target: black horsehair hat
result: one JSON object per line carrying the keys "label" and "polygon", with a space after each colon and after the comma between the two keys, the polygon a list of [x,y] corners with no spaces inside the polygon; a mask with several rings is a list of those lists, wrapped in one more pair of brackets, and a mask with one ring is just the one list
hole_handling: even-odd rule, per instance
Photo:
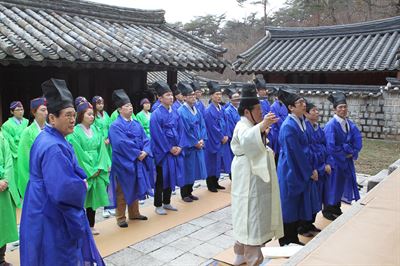
{"label": "black horsehair hat", "polygon": [[53,114],[65,108],[74,107],[74,101],[71,93],[68,89],[65,80],[51,78],[51,79],[46,81],[41,84],[43,95],[47,101],[47,106],[48,112]]}
{"label": "black horsehair hat", "polygon": [[332,103],[334,108],[341,104],[347,104],[346,99],[346,97],[344,93],[342,92],[339,92],[331,94],[328,96],[328,100]]}
{"label": "black horsehair hat", "polygon": [[112,101],[117,108],[121,108],[124,105],[131,102],[129,97],[123,89],[117,89],[119,90],[114,90],[112,94]]}
{"label": "black horsehair hat", "polygon": [[189,83],[185,81],[182,81],[177,84],[178,91],[179,89],[180,91],[184,97],[185,96],[192,94],[194,92],[192,87]]}
{"label": "black horsehair hat", "polygon": [[161,81],[157,81],[153,83],[153,86],[158,96],[162,96],[164,94],[168,92],[172,92],[169,85],[165,82]]}

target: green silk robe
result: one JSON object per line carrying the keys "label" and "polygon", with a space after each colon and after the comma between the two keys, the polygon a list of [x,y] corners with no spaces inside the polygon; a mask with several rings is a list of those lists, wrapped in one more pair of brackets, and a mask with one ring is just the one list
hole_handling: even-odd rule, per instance
{"label": "green silk robe", "polygon": [[0,193],[0,226],[1,230],[0,237],[0,247],[4,246],[5,244],[13,242],[18,240],[17,224],[16,219],[16,207],[20,207],[20,200],[16,186],[13,177],[13,160],[10,151],[8,143],[0,131],[0,180],[6,180],[8,184],[8,188],[4,191]]}
{"label": "green silk robe", "polygon": [[30,172],[29,171],[29,167],[30,151],[33,144],[40,131],[38,124],[33,121],[30,126],[23,130],[20,140],[18,148],[17,157],[17,173],[18,179],[16,179],[16,184],[22,198],[24,198],[25,193],[27,184],[29,179]]}
{"label": "green silk robe", "polygon": [[[87,176],[88,188],[85,204],[85,208],[91,208],[94,210],[103,206],[110,206],[107,191],[107,187],[109,183],[109,170],[111,166],[111,162],[101,133],[96,127],[92,126],[93,136],[89,137],[84,131],[81,124],[74,127],[74,132],[67,137],[67,139],[72,145],[78,160],[79,166],[83,169]],[[98,171],[99,169],[101,173],[97,176],[94,176]]]}
{"label": "green silk robe", "polygon": [[[151,116],[147,117],[144,111],[143,110],[136,115],[137,120],[142,126],[143,127],[146,134],[149,139],[150,137],[150,117]],[[150,115],[152,114],[150,113],[149,113]]]}
{"label": "green silk robe", "polygon": [[15,182],[17,185],[19,182],[19,178],[17,168],[17,164],[18,148],[20,140],[21,135],[23,131],[28,125],[29,121],[25,118],[24,117],[19,125],[15,120],[14,117],[10,117],[2,126],[1,128],[4,138],[7,140],[12,157],[13,161],[13,168],[14,174],[13,174]]}

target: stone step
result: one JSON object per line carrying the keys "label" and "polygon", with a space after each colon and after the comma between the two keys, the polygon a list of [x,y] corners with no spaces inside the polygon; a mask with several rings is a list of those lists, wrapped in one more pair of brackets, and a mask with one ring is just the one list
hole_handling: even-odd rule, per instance
{"label": "stone step", "polygon": [[368,178],[367,192],[368,192],[389,175],[389,170],[387,169],[383,169],[385,170],[382,170],[377,174]]}
{"label": "stone step", "polygon": [[388,175],[389,174],[390,174],[396,170],[396,169],[400,167],[400,159],[394,162],[394,163],[390,165],[388,169],[389,171]]}

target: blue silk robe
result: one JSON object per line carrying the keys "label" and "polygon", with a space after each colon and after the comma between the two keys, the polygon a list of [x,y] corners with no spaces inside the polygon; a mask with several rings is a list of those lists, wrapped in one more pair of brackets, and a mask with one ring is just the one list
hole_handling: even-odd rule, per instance
{"label": "blue silk robe", "polygon": [[197,100],[195,104],[196,109],[200,112],[203,116],[204,117],[206,107],[205,109],[205,107],[202,101],[201,100]]}
{"label": "blue silk robe", "polygon": [[79,166],[72,147],[59,132],[54,128],[47,126],[37,137],[32,147],[30,155],[30,179],[28,183],[23,206],[20,230],[20,260],[22,266],[78,265],[105,265],[96,247],[86,216],[84,206],[87,189],[84,180],[86,176],[84,172]]}
{"label": "blue silk robe", "polygon": [[[226,108],[224,109],[225,117],[226,117],[227,131],[229,139],[228,143],[229,145],[230,148],[231,146],[231,142],[234,130],[236,125],[239,120],[240,122],[240,116],[238,113],[237,109],[230,103],[228,103],[227,105],[226,103]],[[233,160],[234,155],[232,151],[231,150],[232,160]],[[231,165],[229,165],[229,168],[231,168]]]}
{"label": "blue silk robe", "polygon": [[318,188],[319,202],[320,206],[328,204],[329,179],[329,175],[325,171],[325,167],[327,164],[327,154],[325,134],[323,130],[319,125],[315,129],[309,121],[306,121],[307,129],[308,134],[309,132],[310,147],[312,156],[313,168],[318,171],[318,179],[317,184]]}
{"label": "blue silk robe", "polygon": [[161,104],[159,100],[157,100],[152,106],[150,111],[151,111],[152,114]]}
{"label": "blue silk robe", "polygon": [[288,112],[286,106],[278,100],[274,100],[276,101],[271,105],[271,112],[272,112],[279,118],[278,122],[274,124],[271,126],[271,130],[268,136],[268,138],[270,141],[269,145],[273,150],[275,154],[279,154],[280,149],[279,140],[279,136],[280,128],[288,115]]}
{"label": "blue silk robe", "polygon": [[221,142],[224,136],[228,136],[228,132],[227,119],[222,109],[219,111],[214,104],[211,103],[206,110],[204,118],[206,125],[208,137],[205,147],[205,154],[207,169],[207,176],[215,176],[219,179],[221,171],[222,172],[230,174],[231,170],[230,168],[232,160],[232,153],[228,142],[223,145]]}
{"label": "blue silk robe", "polygon": [[195,180],[205,179],[207,177],[207,173],[205,161],[204,148],[200,149],[196,149],[195,145],[201,140],[207,141],[207,134],[204,119],[199,111],[196,108],[196,114],[193,114],[189,109],[189,107],[184,104],[178,110],[180,127],[183,129],[181,138],[180,145],[183,149],[184,153],[184,164],[185,170],[184,181],[184,185],[193,184]]}
{"label": "blue silk robe", "polygon": [[179,124],[179,116],[177,112],[172,109],[168,110],[161,104],[152,114],[150,120],[151,147],[153,152],[156,165],[161,166],[163,174],[163,183],[164,189],[169,187],[174,191],[176,186],[184,186],[184,157],[183,150],[178,156],[174,156],[170,151],[173,146],[180,146],[180,142],[182,137],[182,130]]}
{"label": "blue silk robe", "polygon": [[[360,199],[356,179],[356,175],[354,161],[358,159],[358,154],[362,148],[362,140],[361,133],[353,122],[347,119],[349,126],[349,132],[347,133],[343,131],[339,122],[333,117],[325,126],[324,130],[325,132],[327,146],[328,158],[327,162],[332,166],[332,175],[330,179],[329,186],[328,204],[333,205],[337,204],[342,200],[349,202]],[[352,155],[352,158],[347,158],[347,155]]]}
{"label": "blue silk robe", "polygon": [[260,101],[262,112],[263,117],[268,114],[271,110],[271,109],[270,105],[267,99],[263,99],[265,100],[260,100]]}
{"label": "blue silk robe", "polygon": [[[140,200],[145,199],[146,195],[151,194],[154,186],[154,171],[153,156],[149,140],[144,131],[143,127],[135,120],[125,121],[120,114],[115,121],[111,125],[109,131],[109,138],[112,149],[112,163],[110,177],[110,181],[109,191],[110,201],[116,205],[116,198],[117,180],[122,189],[126,203],[130,205],[136,200]],[[137,159],[142,150],[148,154],[143,161]]]}
{"label": "blue silk robe", "polygon": [[177,112],[177,111],[183,104],[184,103],[177,100],[173,103],[172,108],[173,110]]}
{"label": "blue silk robe", "polygon": [[300,127],[292,117],[288,116],[283,123],[280,130],[279,141],[281,148],[279,156],[277,171],[279,181],[283,220],[284,223],[289,223],[301,220],[308,221],[312,219],[312,215],[318,212],[322,207],[319,205],[317,185],[311,178],[313,170],[311,152],[309,142],[309,137],[306,131],[302,131]]}

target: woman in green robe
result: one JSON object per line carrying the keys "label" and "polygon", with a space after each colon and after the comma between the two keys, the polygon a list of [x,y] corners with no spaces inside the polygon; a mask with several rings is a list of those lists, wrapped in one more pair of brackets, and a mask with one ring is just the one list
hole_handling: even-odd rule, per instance
{"label": "woman in green robe", "polygon": [[109,206],[109,200],[107,192],[107,187],[109,183],[109,171],[111,164],[101,132],[94,126],[92,126],[94,119],[93,109],[90,103],[86,101],[82,101],[76,108],[77,112],[77,123],[72,134],[67,137],[67,139],[73,146],[79,164],[85,172],[87,176],[88,189],[85,204],[87,217],[93,234],[96,235],[100,233],[94,228],[96,208],[105,206]]}
{"label": "woman in green robe", "polygon": [[17,153],[17,173],[18,179],[16,180],[16,184],[21,197],[23,199],[25,194],[26,188],[29,178],[29,167],[30,151],[34,141],[38,135],[43,129],[45,126],[48,112],[47,111],[46,102],[45,98],[36,98],[31,101],[30,106],[31,112],[34,117],[34,119],[30,126],[24,129],[21,135]]}
{"label": "woman in green robe", "polygon": [[150,114],[151,105],[150,101],[146,98],[145,98],[140,101],[140,106],[142,107],[142,111],[139,112],[136,116],[137,120],[142,126],[148,138],[150,138],[150,130],[149,125],[150,127],[150,120],[151,112]]}
{"label": "woman in green robe", "polygon": [[19,101],[15,101],[10,104],[10,111],[12,115],[2,126],[1,128],[4,138],[7,140],[12,157],[13,161],[14,180],[16,184],[20,181],[17,180],[19,179],[17,169],[18,146],[20,141],[20,139],[22,132],[28,125],[29,120],[23,117],[24,113],[24,109],[22,103]]}
{"label": "woman in green robe", "polygon": [[5,258],[6,244],[13,242],[18,240],[18,236],[16,218],[16,208],[20,206],[20,201],[17,189],[13,177],[13,162],[8,143],[0,131],[0,226],[1,230],[0,237],[0,265],[6,265]]}
{"label": "woman in green robe", "polygon": [[100,96],[94,96],[92,99],[93,110],[94,114],[94,123],[93,125],[101,132],[102,136],[107,148],[111,151],[110,145],[108,137],[108,133],[111,122],[110,116],[108,114],[104,109],[104,99]]}

